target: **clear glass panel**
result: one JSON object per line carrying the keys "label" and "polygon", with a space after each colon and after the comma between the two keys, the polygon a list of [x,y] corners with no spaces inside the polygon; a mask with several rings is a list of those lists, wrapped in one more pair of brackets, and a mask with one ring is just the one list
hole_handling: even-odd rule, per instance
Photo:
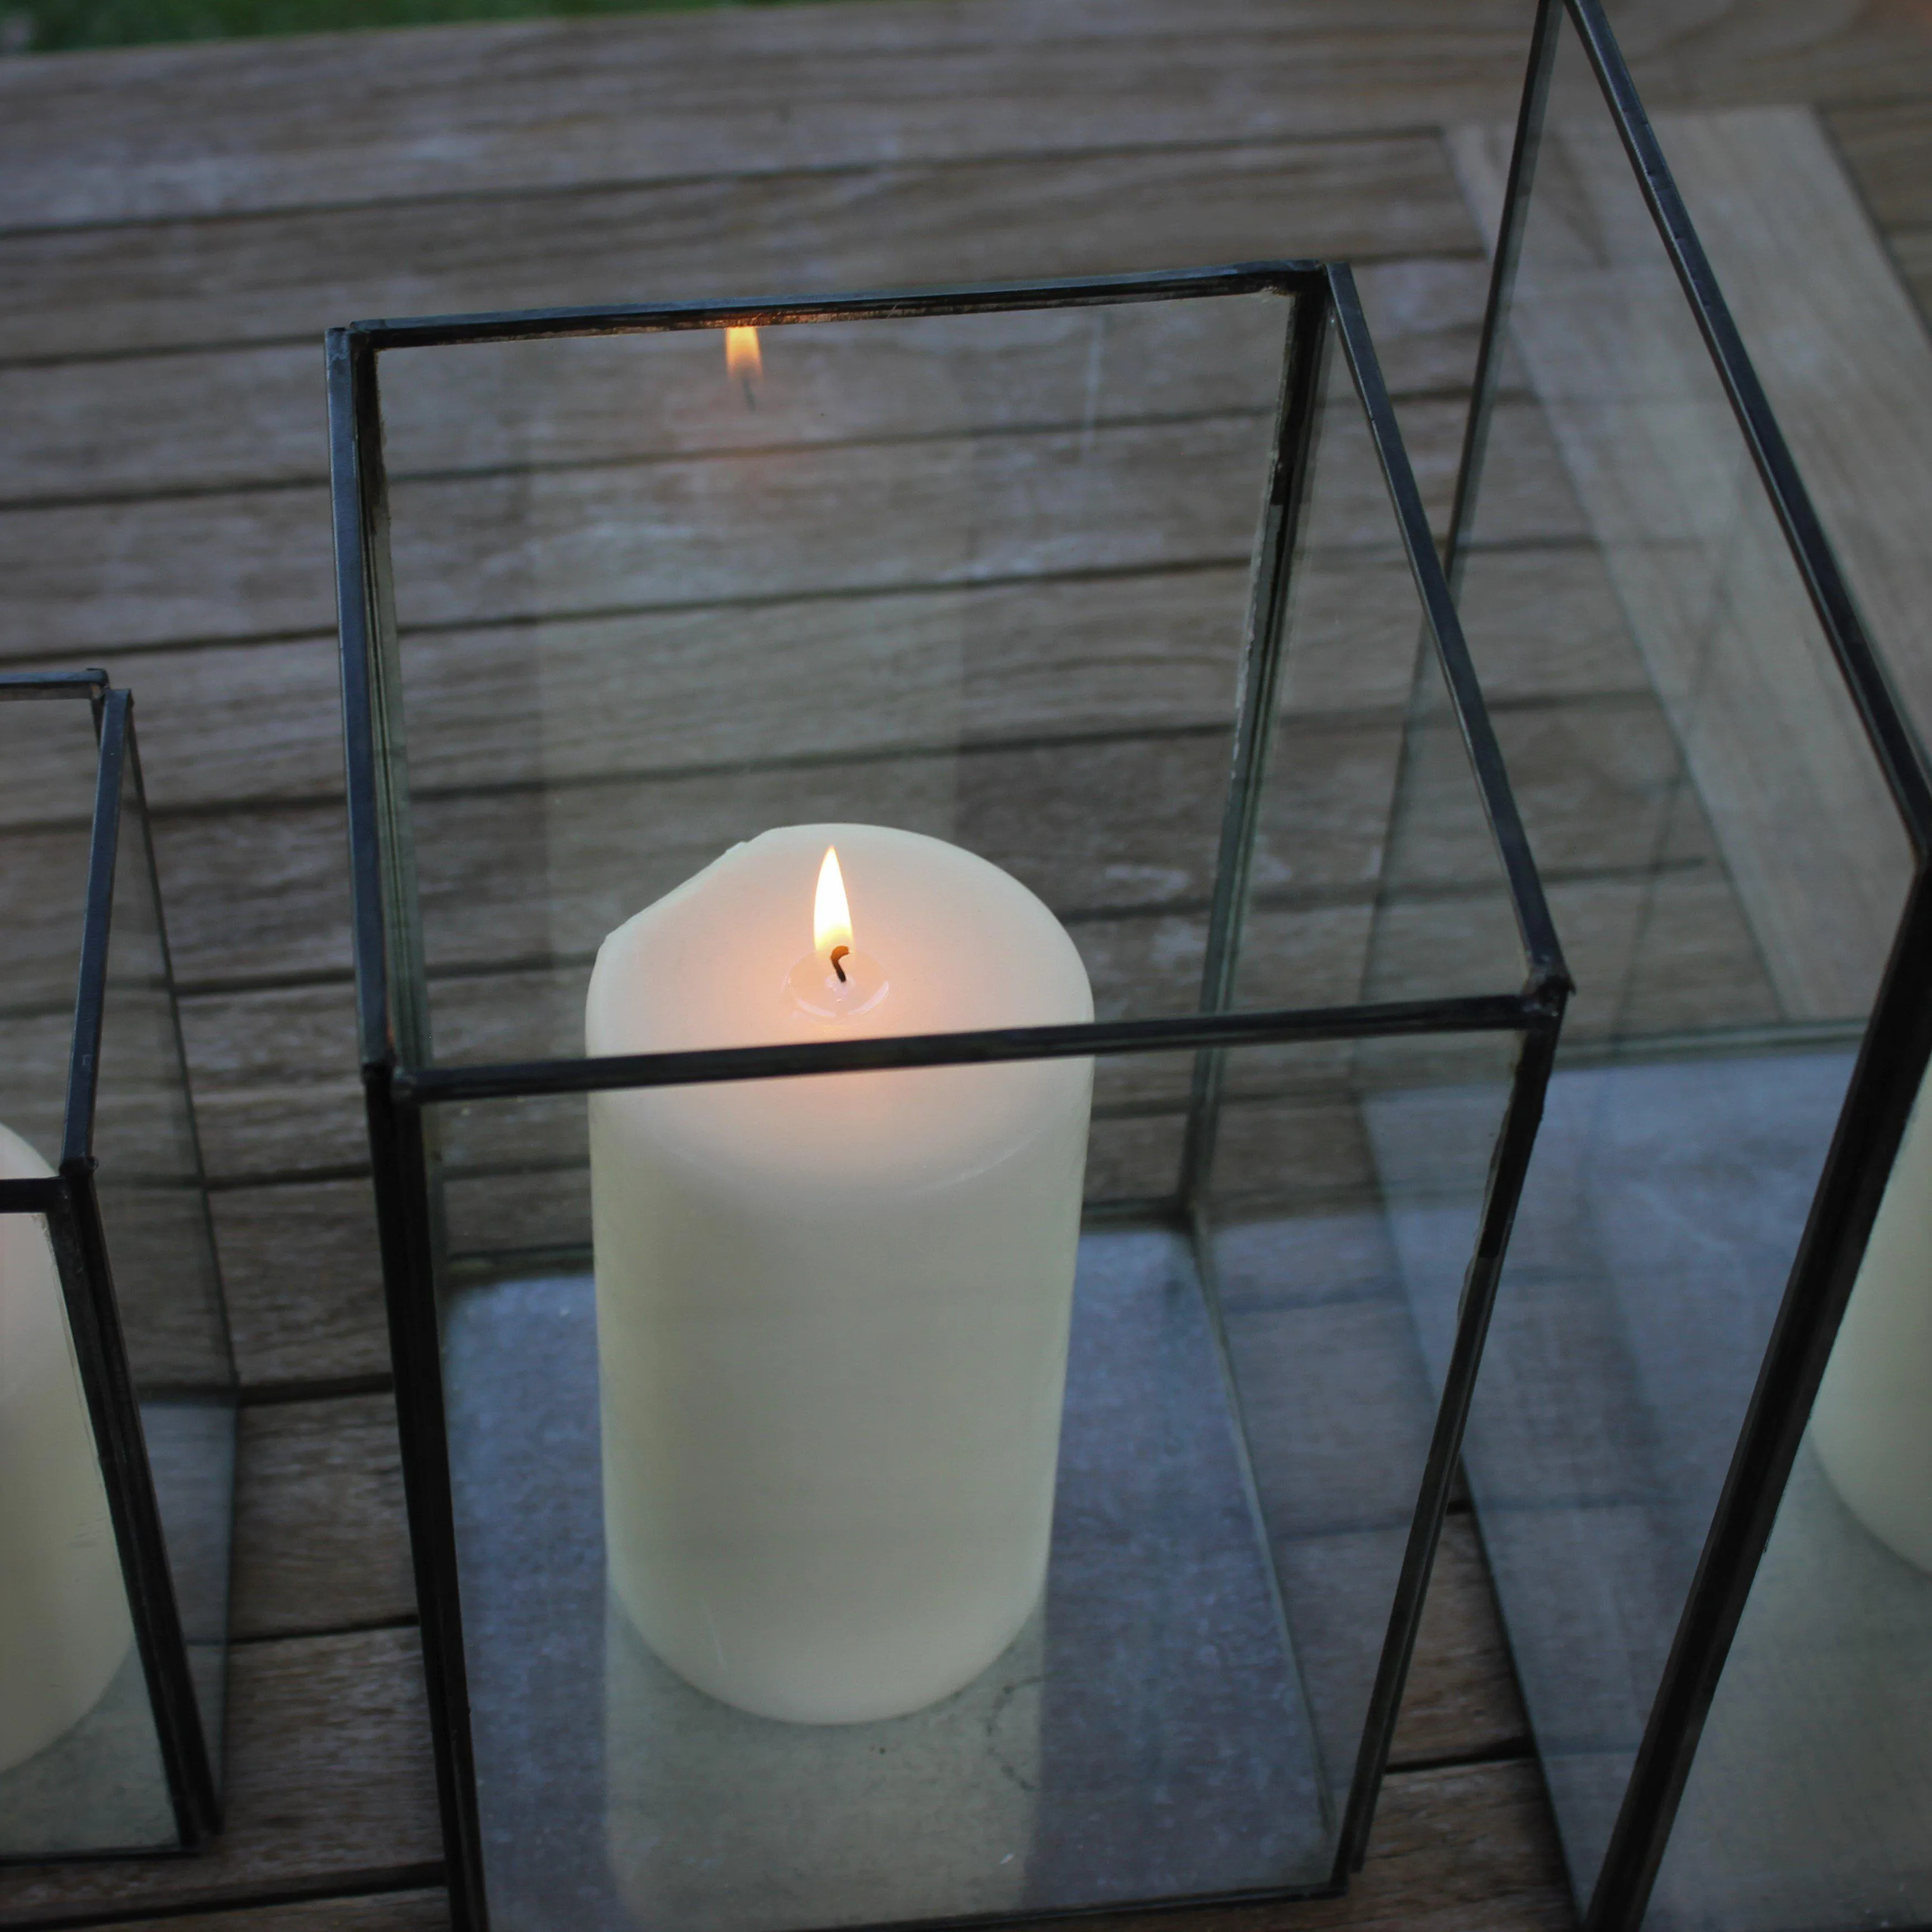
{"label": "clear glass panel", "polygon": [[1888,1184],[1846,1316],[1694,1762],[1666,1867],[1670,1885],[1658,1919],[1675,1924],[1693,1910],[1751,1928],[1922,1922],[1932,1917],[1932,1112],[1922,1094]]}
{"label": "clear glass panel", "polygon": [[1428,1039],[1254,1051],[1266,1070],[1232,1068],[1213,1173],[1211,1250],[1232,1381],[1288,1624],[1315,1722],[1321,1773],[1331,1818],[1339,1819],[1348,1796],[1408,1537],[1515,1048],[1514,1036],[1489,1036],[1477,1042]]}
{"label": "clear glass panel", "polygon": [[[1334,1856],[1310,1720],[1243,1473],[1240,1444],[1192,1243],[1176,1224],[1094,1204],[1080,1238],[1045,1592],[1010,1642],[961,1689],[902,1716],[840,1724],[778,1722],[708,1696],[656,1655],[608,1582],[637,1498],[612,1499],[609,1438],[599,1459],[599,1394],[622,1384],[625,1329],[601,1329],[588,1262],[590,1200],[576,1176],[458,1182],[445,1193],[453,1262],[443,1328],[465,1621],[492,1903],[514,1917],[569,1910],[595,1924],[741,1928],[878,1922],[1324,1882]],[[860,1376],[840,1412],[866,1406],[881,1444],[943,1406],[914,1333],[890,1342],[884,1382]],[[820,1375],[814,1340],[847,1318],[836,1292],[854,1263],[842,1252],[821,1286],[831,1305],[794,1323],[784,1383],[759,1384],[758,1405],[789,1407],[799,1376]],[[542,1135],[550,1109],[582,1100],[472,1107],[466,1130],[506,1148]],[[726,1592],[706,1606],[721,1670],[745,1642],[745,1606]],[[733,1389],[757,1382],[760,1330],[743,1310],[730,1317]],[[992,1378],[973,1406],[1007,1407],[1007,1388]],[[862,1359],[881,1344],[856,1329],[842,1346]],[[952,1346],[978,1351],[969,1306]],[[1162,1072],[1178,1088],[1187,1071],[1178,1058]]]}
{"label": "clear glass panel", "polygon": [[[1786,1279],[1910,874],[1906,842],[1582,51],[1565,23],[1513,302],[1507,379],[1496,406],[1461,602],[1579,988],[1520,1220],[1466,1460],[1579,1898],[1592,1886]],[[1652,1908],[1658,1926],[1795,1926],[1835,1922],[1791,1875],[1843,1853],[1827,1851],[1864,1744],[1856,1700],[1830,1698],[1839,1727],[1790,1752],[1770,1750],[1763,1710],[1728,1681]],[[1510,135],[1498,127],[1459,133],[1451,149],[1472,207],[1494,232]],[[1882,1808],[1871,1808],[1856,1856],[1880,1869]],[[1549,527],[1526,532],[1510,506],[1529,498],[1549,506]],[[1897,1909],[1882,1885],[1863,1894],[1871,1913]],[[1814,1672],[1784,1652],[1792,1685]]]}
{"label": "clear glass panel", "polygon": [[[1324,1888],[1434,1408],[1429,1378],[1466,1265],[1514,1040],[1234,1051],[1199,1218],[1183,1210],[1194,1056],[1103,1057],[1064,1196],[1072,1288],[1064,1400],[1045,1424],[1044,1579],[988,1663],[918,1708],[805,1724],[742,1686],[768,1638],[760,1605],[817,1602],[824,1551],[798,1541],[784,1591],[732,1582],[768,1498],[813,1494],[826,1431],[866,1435],[859,1484],[898,1497],[954,1395],[949,1363],[996,1351],[984,1305],[1022,1271],[999,1258],[1030,1223],[1000,1193],[1011,1147],[991,1154],[958,1294],[921,1297],[946,1268],[933,1179],[910,1180],[903,1267],[872,1303],[871,1254],[928,1142],[962,1132],[981,1094],[1049,1092],[1062,1064],[436,1106],[429,1112],[461,1585],[489,1886],[501,1914],[720,1931],[1046,1911],[1222,1892]],[[580,1054],[593,962],[632,958],[616,929],[715,861],[695,907],[790,825],[886,826],[946,839],[1029,886],[1070,936],[1102,1019],[1191,1012],[1202,986],[1254,545],[1291,310],[1279,298],[1243,298],[764,331],[754,382],[713,332],[394,356],[385,368],[414,830],[435,1057],[447,1064]],[[1523,966],[1476,802],[1360,410],[1344,371],[1324,398],[1235,989],[1240,1004],[1514,991]],[[745,979],[750,937],[658,907],[637,982],[684,1016]],[[707,1284],[668,1343],[606,1280],[613,1242]],[[861,1190],[848,1226],[784,1173],[744,1181],[749,1145],[825,1150],[825,1191]],[[656,1119],[676,1187],[634,1162],[592,1199],[592,1151]],[[1029,1441],[1039,1414],[1000,1422],[1024,1379],[993,1368],[968,1409],[992,1440]],[[844,858],[858,956],[887,896],[856,836]],[[940,1577],[978,1532],[919,1519],[898,1544]],[[686,1483],[707,1494],[704,1548],[667,1543],[653,1512]],[[817,839],[786,875],[799,926],[766,979],[810,950]],[[1390,862],[1422,837],[1425,796],[1473,827],[1450,856]],[[878,1137],[838,1096],[904,1094],[904,1135]],[[1453,901],[1462,944],[1432,971],[1426,908]],[[665,1414],[686,1430],[674,1474],[646,1481]],[[1003,942],[984,949],[988,985],[1037,967]],[[690,1034],[680,1017],[650,1044],[726,1045],[758,1030]],[[989,1557],[947,1599],[970,1599],[1000,1566]]]}
{"label": "clear glass panel", "polygon": [[148,825],[130,765],[124,784],[92,1147],[99,1164],[96,1179],[124,1337],[138,1400],[199,1708],[218,1778],[221,1759],[236,1430],[236,1387],[222,1291],[165,946]]}
{"label": "clear glass panel", "polygon": [[[928,832],[985,855],[1036,890],[1078,939],[1104,1015],[1181,1010],[1192,998],[1216,853],[1254,529],[1266,471],[1289,304],[1262,296],[979,316],[766,328],[756,390],[730,376],[721,331],[408,352],[383,362],[415,828],[437,1056],[474,1058],[530,1036],[527,1007],[542,975],[556,976],[555,1051],[578,1051],[574,1016],[603,935],[740,839],[784,823],[872,822]],[[508,973],[496,1035],[478,1032],[495,976]],[[450,480],[481,438],[491,468]]]}
{"label": "clear glass panel", "polygon": [[[1334,1816],[1345,1804],[1404,1550],[1516,1044],[1513,1034],[1256,1048],[1230,1056],[1210,1190],[1215,1258],[1230,1361],[1283,1600],[1317,1723],[1324,1784]],[[1259,818],[1252,893],[1236,982],[1238,1004],[1301,1006],[1513,992],[1522,982],[1524,961],[1502,876],[1359,402],[1339,354],[1327,369],[1309,511],[1295,563],[1280,713]]]}
{"label": "clear glass panel", "polygon": [[[0,1210],[0,1857],[29,1857],[171,1844],[176,1831],[92,1435],[45,1220],[40,1215]],[[11,1181],[46,1177],[60,1159],[98,760],[91,708],[83,698],[0,700],[0,930],[6,934],[8,998],[0,1009],[0,1176]]]}

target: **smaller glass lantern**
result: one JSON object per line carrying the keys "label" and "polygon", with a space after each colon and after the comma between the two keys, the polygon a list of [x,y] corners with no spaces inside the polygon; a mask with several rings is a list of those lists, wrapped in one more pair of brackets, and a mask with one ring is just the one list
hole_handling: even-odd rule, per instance
{"label": "smaller glass lantern", "polygon": [[218,1822],[236,1436],[235,1378],[128,694],[92,670],[0,677],[0,928],[7,936],[0,1049],[0,1857],[14,1861],[191,1848]]}

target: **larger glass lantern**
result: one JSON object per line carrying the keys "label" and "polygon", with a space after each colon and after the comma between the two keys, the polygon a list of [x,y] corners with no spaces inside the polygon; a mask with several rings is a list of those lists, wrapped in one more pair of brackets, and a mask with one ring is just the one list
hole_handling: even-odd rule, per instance
{"label": "larger glass lantern", "polygon": [[[456,1920],[714,1932],[998,1918],[1178,1899],[1305,1896],[1341,1888],[1366,1842],[1569,981],[1349,270],[1288,262],[1052,284],[369,322],[333,332],[328,350],[361,1041],[423,1633]],[[1407,1299],[1418,1270],[1452,1309],[1435,1376]]]}
{"label": "larger glass lantern", "polygon": [[236,1384],[128,694],[89,671],[0,676],[0,880],[7,985],[0,1013],[0,1858],[34,1860],[193,1847],[218,1821],[236,1443]]}
{"label": "larger glass lantern", "polygon": [[[1919,1100],[1932,1039],[1932,791],[1923,752],[1904,718],[1668,166],[1597,0],[1544,0],[1516,129],[1458,136],[1456,166],[1498,241],[1451,564],[1479,667],[1533,648],[1546,667],[1542,706],[1515,728],[1616,784],[1616,806],[1526,814],[1545,864],[1565,867],[1554,911],[1582,968],[1470,1430],[1465,1461],[1575,1886],[1588,1928],[1774,1932],[1932,1922],[1932,1126]],[[1550,525],[1534,552],[1508,529],[1527,479],[1544,491]],[[1840,344],[1786,338],[1775,346],[1828,365]]]}

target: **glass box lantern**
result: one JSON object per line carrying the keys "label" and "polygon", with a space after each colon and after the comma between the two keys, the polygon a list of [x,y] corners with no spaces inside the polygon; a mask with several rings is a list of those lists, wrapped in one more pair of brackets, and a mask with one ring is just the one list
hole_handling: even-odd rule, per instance
{"label": "glass box lantern", "polygon": [[33,1860],[191,1848],[215,1828],[219,1808],[236,1439],[236,1385],[128,695],[93,670],[0,676],[0,825],[8,962],[0,1085],[0,1858]]}
{"label": "glass box lantern", "polygon": [[[1718,179],[1712,119],[1648,122],[1597,0],[1544,0],[1516,128],[1462,131],[1451,145],[1466,190],[1499,238],[1450,566],[1479,669],[1534,650],[1546,665],[1539,712],[1504,743],[1515,763],[1534,732],[1577,770],[1618,773],[1619,799],[1591,816],[1525,808],[1580,974],[1466,1446],[1466,1467],[1579,1903],[1591,1931],[1775,1932],[1932,1923],[1932,1126],[1918,1100],[1932,1040],[1932,784],[1744,343],[1747,334],[1814,369],[1844,350],[1764,323],[1778,298],[1744,277],[1734,318],[1664,155],[1669,146]],[[1534,550],[1509,528],[1532,488],[1545,520]],[[1893,484],[1853,464],[1848,483],[1867,504]]]}
{"label": "glass box lantern", "polygon": [[[423,1634],[456,1921],[713,1932],[1003,1918],[1173,1900],[1335,1892],[1362,1857],[1569,982],[1351,273],[1286,261],[1147,276],[778,302],[666,304],[362,323],[332,332],[328,356],[361,1041]],[[1440,1361],[1419,1340],[1408,1298],[1420,1272],[1453,1306]]]}

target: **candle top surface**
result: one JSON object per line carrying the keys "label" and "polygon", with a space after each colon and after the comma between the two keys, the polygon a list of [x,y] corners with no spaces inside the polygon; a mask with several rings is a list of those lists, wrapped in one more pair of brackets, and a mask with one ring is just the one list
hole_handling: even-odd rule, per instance
{"label": "candle top surface", "polygon": [[[1078,952],[1052,912],[1024,886],[977,855],[926,835],[866,825],[823,824],[774,829],[738,846],[617,928],[600,950],[586,1017],[586,1048],[598,1054],[700,1049],[799,1039],[862,1036],[1086,1021],[1092,1017],[1091,993]],[[823,879],[830,851],[845,893],[852,952],[875,964],[885,990],[846,1012],[822,1011],[797,998],[800,967],[822,956]]]}
{"label": "candle top surface", "polygon": [[[1085,1022],[1093,1016],[1091,993],[1080,954],[1051,910],[1024,885],[977,855],[923,834],[860,824],[821,824],[776,828],[740,844],[615,930],[601,948],[586,1001],[586,1050],[597,1056]],[[1056,1096],[1091,1076],[1088,1062],[1044,1061],[832,1076],[632,1092],[615,1097],[626,1108],[675,1111],[696,1160],[730,1143],[741,1156],[760,1142],[788,1150],[784,1164],[814,1165],[818,1156],[796,1150],[818,1144],[893,1166],[904,1160],[974,1160],[976,1146],[1026,1139],[1030,1108],[1058,1112]],[[844,920],[824,888],[834,872],[844,896]],[[916,1124],[919,1148],[898,1144]]]}

